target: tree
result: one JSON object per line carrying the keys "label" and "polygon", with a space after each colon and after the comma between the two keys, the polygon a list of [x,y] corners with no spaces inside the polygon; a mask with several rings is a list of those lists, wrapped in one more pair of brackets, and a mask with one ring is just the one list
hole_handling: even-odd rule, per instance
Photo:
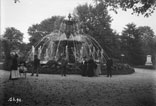
{"label": "tree", "polygon": [[9,27],[11,28],[6,28],[6,30],[4,34],[2,42],[3,46],[3,48],[5,56],[4,69],[9,70],[10,68],[10,60],[11,56],[10,58],[10,52],[15,50],[19,50],[20,45],[23,43],[23,33],[22,33],[18,30],[13,27]]}
{"label": "tree", "polygon": [[61,22],[63,21],[64,17],[60,16],[51,16],[53,17],[44,20],[39,24],[31,25],[33,26],[29,27],[28,32],[30,36],[31,36],[29,40],[31,45],[35,45],[40,39],[46,35],[51,33],[52,32],[56,30],[59,30]]}
{"label": "tree", "polygon": [[142,27],[138,27],[139,33],[139,35],[141,39],[143,48],[146,54],[150,54],[151,56],[152,52],[152,48],[153,42],[154,33],[152,29],[148,26],[142,26],[144,27],[140,26]]}
{"label": "tree", "polygon": [[[0,37],[0,63],[3,60],[3,48],[2,48],[2,38]],[[0,35],[1,36],[1,35]]]}
{"label": "tree", "polygon": [[142,41],[144,50],[147,55],[152,55],[152,62],[154,67],[156,68],[156,36],[155,36],[153,31],[150,27],[146,26],[142,27],[140,27],[138,28],[140,32],[140,36],[142,37]]}
{"label": "tree", "polygon": [[121,40],[123,41],[121,41],[122,43],[121,48],[123,49],[121,49],[124,53],[126,57],[127,62],[134,65],[144,65],[146,61],[146,55],[142,47],[143,47],[142,44],[141,37],[139,35],[139,31],[134,23],[129,23],[131,24],[127,24],[122,33]]}
{"label": "tree", "polygon": [[3,37],[4,39],[8,40],[9,43],[10,41],[10,47],[11,51],[14,50],[18,49],[20,44],[24,43],[23,42],[23,33],[22,33],[18,30],[13,27],[9,27],[8,29],[7,27]]}
{"label": "tree", "polygon": [[154,36],[152,40],[152,62],[155,69],[156,69],[156,36]]}
{"label": "tree", "polygon": [[[154,11],[156,6],[156,0],[92,0],[96,2],[96,4],[101,3],[105,4],[106,6],[110,8],[110,10],[112,10],[116,12],[118,11],[115,11],[119,8],[122,8],[122,10],[126,11],[127,9],[131,9],[133,11],[132,14],[135,13],[139,15],[140,14],[142,14],[147,17],[151,15]],[[14,4],[15,3],[19,2],[20,4],[20,0],[14,0]]]}
{"label": "tree", "polygon": [[47,32],[43,32],[39,31],[39,24],[34,24],[36,25],[31,25],[33,26],[29,27],[28,32],[30,36],[29,40],[31,45],[35,45],[43,36],[42,34],[46,33]]}
{"label": "tree", "polygon": [[86,5],[81,5],[77,6],[74,12],[74,16],[78,19],[81,24],[81,28],[83,29],[84,33],[88,34],[95,38],[109,55],[110,56],[115,56],[114,52],[115,47],[114,43],[116,39],[115,34],[114,34],[112,29],[110,28],[110,24],[112,20],[110,16],[108,14],[107,8],[103,3],[99,3],[99,4],[94,6],[92,5],[84,4]]}
{"label": "tree", "polygon": [[127,9],[131,9],[133,11],[132,14],[135,13],[139,15],[140,14],[142,14],[147,17],[153,13],[155,9],[156,5],[156,0],[93,0],[97,3],[101,3],[101,2],[103,3],[111,9],[109,10],[112,10],[116,12],[116,11],[118,8],[122,8],[122,10],[126,11]]}

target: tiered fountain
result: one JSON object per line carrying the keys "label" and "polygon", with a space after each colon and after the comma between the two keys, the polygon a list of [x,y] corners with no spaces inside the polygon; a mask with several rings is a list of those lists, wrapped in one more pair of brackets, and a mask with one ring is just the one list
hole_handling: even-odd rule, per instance
{"label": "tiered fountain", "polygon": [[[82,33],[81,29],[78,24],[77,22],[72,19],[70,13],[68,17],[69,18],[68,20],[64,20],[60,27],[60,30],[58,31],[53,32],[45,36],[33,47],[32,48],[32,56],[36,53],[37,53],[41,61],[42,61],[46,62],[50,60],[59,61],[64,55],[68,60],[68,62],[73,64],[79,62],[81,62],[83,58],[84,57],[89,58],[87,57],[92,57],[95,61],[102,62],[102,63],[106,61],[107,56],[103,49],[97,41],[92,37],[86,34]],[[37,50],[39,51],[34,51]]]}

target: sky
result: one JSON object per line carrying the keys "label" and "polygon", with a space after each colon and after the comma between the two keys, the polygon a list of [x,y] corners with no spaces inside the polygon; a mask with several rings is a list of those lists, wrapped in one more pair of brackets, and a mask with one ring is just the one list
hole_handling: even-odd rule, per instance
{"label": "sky", "polygon": [[[74,8],[79,5],[82,4],[89,3],[87,4],[93,3],[93,0],[18,0],[21,2],[14,3],[14,0],[0,0],[1,2],[1,14],[0,33],[1,35],[4,34],[6,28],[9,27],[14,27],[24,33],[24,41],[27,42],[28,42],[28,40],[29,36],[27,32],[28,28],[34,24],[38,24],[42,21],[53,16],[59,15],[62,16],[68,16],[68,14],[73,12]],[[116,14],[113,12],[109,12],[109,13],[112,17],[113,20],[111,24],[111,28],[115,30],[116,32],[121,33],[126,24],[131,23],[133,23],[132,22],[138,26],[150,26],[153,30],[156,36],[156,12],[151,16],[147,18],[146,18],[143,16],[141,16],[131,15],[131,11],[127,11],[125,12],[119,9],[118,14]]]}

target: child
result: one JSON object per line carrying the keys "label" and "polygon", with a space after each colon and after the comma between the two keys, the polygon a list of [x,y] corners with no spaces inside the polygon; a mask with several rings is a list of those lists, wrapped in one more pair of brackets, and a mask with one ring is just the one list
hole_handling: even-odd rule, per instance
{"label": "child", "polygon": [[20,77],[22,72],[25,77],[26,79],[26,75],[27,69],[24,64],[25,63],[21,63],[19,67],[19,71],[20,75]]}

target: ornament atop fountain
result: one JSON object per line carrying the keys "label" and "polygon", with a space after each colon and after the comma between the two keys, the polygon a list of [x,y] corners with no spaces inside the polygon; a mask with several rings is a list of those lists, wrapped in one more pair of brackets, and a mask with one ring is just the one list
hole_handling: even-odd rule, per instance
{"label": "ornament atop fountain", "polygon": [[77,33],[78,35],[78,26],[75,20],[72,19],[71,14],[68,15],[68,20],[64,20],[62,24],[61,23],[60,31],[61,33],[65,33],[66,35],[67,40],[68,39],[72,36],[70,35],[75,36]]}

